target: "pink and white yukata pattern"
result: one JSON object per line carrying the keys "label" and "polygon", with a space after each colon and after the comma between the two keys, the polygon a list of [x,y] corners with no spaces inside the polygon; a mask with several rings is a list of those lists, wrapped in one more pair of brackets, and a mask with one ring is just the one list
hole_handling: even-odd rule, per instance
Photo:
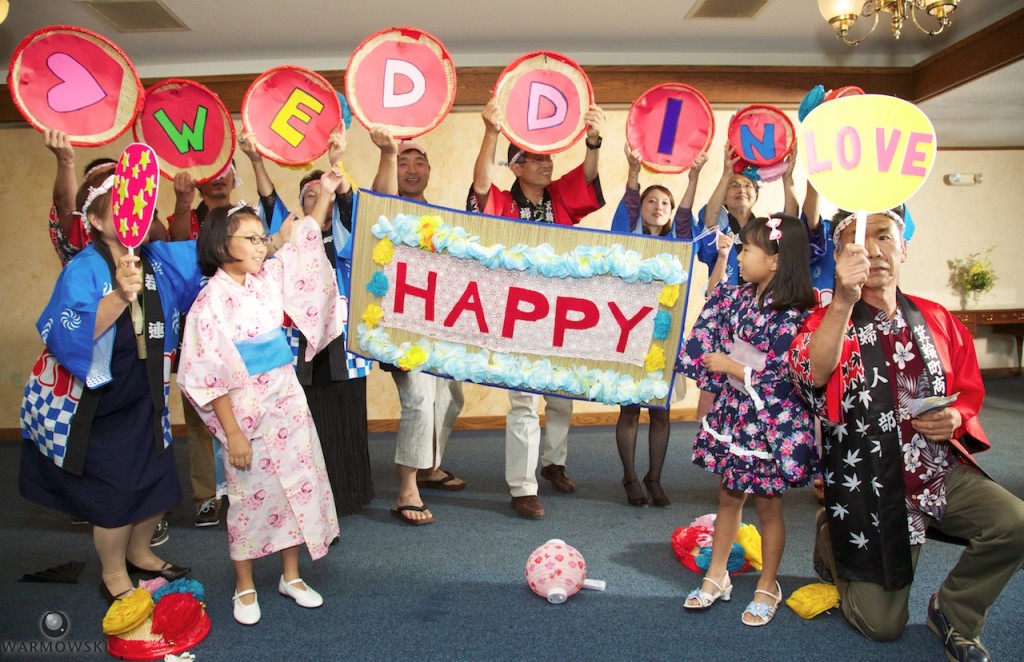
{"label": "pink and white yukata pattern", "polygon": [[[324,253],[319,226],[309,216],[294,231],[293,241],[267,260],[258,274],[248,274],[244,284],[239,284],[221,269],[211,278],[188,314],[177,381],[221,444],[229,501],[227,520],[230,554],[233,560],[255,559],[305,542],[313,560],[325,555],[331,542],[339,535],[339,527],[320,442],[304,395],[291,362],[255,375],[250,375],[235,344],[281,329],[285,312],[307,338],[307,361],[342,332],[336,276]],[[251,469],[241,470],[230,465],[225,434],[211,404],[214,399],[228,393],[235,416],[252,445]]]}

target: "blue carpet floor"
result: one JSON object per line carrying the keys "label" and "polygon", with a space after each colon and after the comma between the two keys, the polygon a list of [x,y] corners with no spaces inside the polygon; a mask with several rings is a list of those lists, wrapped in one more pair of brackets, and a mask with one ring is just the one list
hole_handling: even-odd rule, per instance
{"label": "blue carpet floor", "polygon": [[[206,585],[212,634],[193,651],[199,660],[275,660],[296,658],[362,660],[676,660],[944,660],[941,644],[924,624],[926,601],[958,557],[961,548],[930,541],[922,554],[911,596],[910,626],[899,640],[883,644],[869,642],[847,625],[837,609],[806,622],[784,606],[768,628],[746,628],[738,620],[757,583],[754,573],[736,577],[733,600],[701,613],[684,612],[681,602],[700,579],[677,562],[669,544],[672,531],[716,507],[717,478],[691,465],[689,458],[695,424],[674,425],[663,482],[674,505],[667,509],[638,509],[626,506],[612,428],[576,428],[571,431],[569,469],[579,488],[575,496],[556,495],[543,480],[540,495],[549,515],[543,521],[523,521],[512,512],[503,479],[503,431],[455,432],[444,464],[470,483],[462,493],[423,492],[438,523],[414,529],[389,516],[398,486],[393,468],[394,434],[372,435],[370,445],[377,498],[362,513],[342,519],[342,539],[325,559],[313,564],[304,555],[303,576],[326,597],[323,608],[307,611],[275,593],[279,567],[276,557],[257,561],[256,578],[264,620],[250,629],[234,623],[231,614],[233,579],[224,526],[195,529],[185,503],[171,514],[171,540],[158,550],[166,559],[193,566],[193,576]],[[0,444],[0,525],[5,536],[0,557],[0,658],[13,659],[10,643],[42,641],[38,623],[45,612],[64,612],[72,623],[66,641],[101,642],[100,624],[105,608],[97,589],[100,574],[88,527],[71,525],[67,517],[27,503],[17,495],[18,443]],[[1014,494],[1024,497],[1024,378],[992,379],[982,419],[995,448],[980,457],[985,468]],[[554,536],[562,538],[585,554],[591,578],[607,580],[606,592],[584,591],[561,606],[549,605],[526,588],[523,575],[527,554]],[[786,495],[787,547],[780,574],[785,594],[815,580],[810,565],[815,504],[811,490],[799,490]],[[997,660],[1024,660],[1024,579],[1019,572],[992,608],[983,639]],[[87,561],[76,585],[17,583],[20,575],[75,559]],[[176,453],[183,485],[188,485],[185,447],[179,444]],[[638,471],[646,469],[646,443],[638,451]],[[757,522],[751,507],[744,521]]]}

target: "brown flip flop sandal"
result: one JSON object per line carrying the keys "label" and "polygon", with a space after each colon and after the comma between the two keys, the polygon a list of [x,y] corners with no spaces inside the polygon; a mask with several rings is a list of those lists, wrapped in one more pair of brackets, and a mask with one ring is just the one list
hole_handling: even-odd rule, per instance
{"label": "brown flip flop sandal", "polygon": [[406,513],[410,511],[424,512],[428,509],[425,504],[420,506],[407,505],[394,508],[390,511],[393,516],[410,525],[417,526],[431,524],[435,521],[432,515],[424,519],[415,519],[407,516]]}
{"label": "brown flip flop sandal", "polygon": [[417,488],[435,489],[447,491],[458,491],[463,489],[468,485],[464,480],[461,484],[451,485],[452,481],[459,480],[454,474],[448,471],[442,470],[446,477],[439,479],[417,479]]}

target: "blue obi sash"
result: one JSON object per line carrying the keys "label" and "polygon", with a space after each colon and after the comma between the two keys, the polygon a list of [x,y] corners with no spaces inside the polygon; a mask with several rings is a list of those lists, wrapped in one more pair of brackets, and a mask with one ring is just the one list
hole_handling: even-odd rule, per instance
{"label": "blue obi sash", "polygon": [[256,337],[235,343],[235,347],[239,352],[249,374],[254,375],[266,372],[278,367],[291,364],[293,356],[289,343],[283,329],[278,328]]}

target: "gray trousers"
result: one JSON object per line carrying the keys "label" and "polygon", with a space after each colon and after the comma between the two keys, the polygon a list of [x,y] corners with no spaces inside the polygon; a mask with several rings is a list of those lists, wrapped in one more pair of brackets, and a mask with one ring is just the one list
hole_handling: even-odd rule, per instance
{"label": "gray trousers", "polygon": [[[947,509],[941,522],[930,524],[944,533],[968,540],[967,547],[938,590],[941,611],[959,633],[968,638],[979,638],[989,609],[1013,575],[1024,565],[1024,502],[969,465],[962,465],[951,471],[946,484]],[[827,524],[818,529],[816,542],[822,559],[831,571],[840,595],[841,608],[846,620],[868,638],[877,641],[893,640],[901,635],[909,619],[908,605],[910,586],[894,591],[886,591],[875,583],[840,580],[836,571]],[[915,568],[921,545],[911,547]]]}
{"label": "gray trousers", "polygon": [[427,469],[440,466],[447,441],[464,404],[464,399],[461,381],[442,379],[425,373],[396,371],[391,373],[398,390],[401,412],[395,455],[395,464],[420,469]]}

